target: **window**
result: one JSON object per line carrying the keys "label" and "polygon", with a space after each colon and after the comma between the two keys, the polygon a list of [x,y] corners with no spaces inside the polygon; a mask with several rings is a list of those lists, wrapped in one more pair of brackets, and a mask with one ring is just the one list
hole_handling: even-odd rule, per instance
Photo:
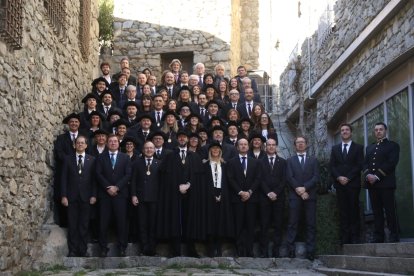
{"label": "window", "polygon": [[66,33],[66,13],[65,0],[44,0],[44,5],[46,9],[50,24],[58,35],[63,35],[63,37]]}
{"label": "window", "polygon": [[0,35],[3,41],[13,49],[22,49],[22,0],[0,0]]}
{"label": "window", "polygon": [[[353,129],[353,140],[358,143],[362,144],[366,146],[376,141],[373,130],[376,122],[385,122],[388,127],[387,136],[392,140],[396,142],[400,145],[400,156],[396,171],[397,187],[395,195],[400,227],[401,227],[401,237],[408,237],[414,233],[414,225],[411,220],[414,216],[413,189],[411,142],[413,138],[410,133],[412,127],[410,124],[410,102],[408,89],[405,89],[383,102],[373,109],[369,111],[352,123]],[[363,201],[365,214],[371,214],[371,209],[367,191],[363,190],[361,194],[361,200]]]}

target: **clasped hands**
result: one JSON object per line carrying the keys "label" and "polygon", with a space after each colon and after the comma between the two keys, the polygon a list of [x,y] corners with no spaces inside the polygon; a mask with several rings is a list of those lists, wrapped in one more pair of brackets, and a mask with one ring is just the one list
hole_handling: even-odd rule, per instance
{"label": "clasped hands", "polygon": [[306,191],[305,187],[298,187],[296,188],[295,189],[296,193],[304,200],[305,200],[309,199],[309,195]]}
{"label": "clasped hands", "polygon": [[117,196],[119,189],[117,186],[113,185],[109,186],[108,186],[106,191],[107,191],[108,194],[113,197]]}
{"label": "clasped hands", "polygon": [[245,202],[250,199],[251,193],[248,191],[240,191],[239,194],[240,198],[241,196],[241,201],[244,202]]}
{"label": "clasped hands", "polygon": [[269,192],[267,195],[271,201],[273,201],[277,200],[277,194],[273,192]]}
{"label": "clasped hands", "polygon": [[186,194],[188,190],[190,187],[190,183],[186,183],[184,184],[180,184],[179,186],[179,190],[181,194]]}
{"label": "clasped hands", "polygon": [[341,185],[345,185],[348,184],[349,180],[348,178],[343,176],[339,176],[337,179],[337,180]]}

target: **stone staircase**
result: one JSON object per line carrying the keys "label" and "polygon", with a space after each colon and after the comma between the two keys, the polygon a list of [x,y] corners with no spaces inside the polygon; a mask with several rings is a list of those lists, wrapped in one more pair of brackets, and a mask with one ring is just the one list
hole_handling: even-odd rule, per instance
{"label": "stone staircase", "polygon": [[342,255],[323,255],[319,256],[319,260],[322,262],[323,266],[318,267],[316,270],[327,275],[414,275],[414,242],[402,242],[400,243],[378,243],[366,244],[344,245]]}
{"label": "stone staircase", "polygon": [[[223,246],[223,257],[217,257],[213,258],[205,257],[203,245],[196,244],[197,252],[204,257],[199,258],[181,257],[167,258],[168,244],[159,244],[157,247],[157,252],[160,256],[151,257],[147,256],[138,256],[139,249],[137,245],[129,243],[126,252],[126,257],[119,257],[119,251],[115,243],[108,243],[108,256],[104,258],[99,257],[99,246],[95,243],[88,244],[88,255],[92,257],[63,257],[63,266],[70,270],[83,269],[112,269],[142,267],[160,267],[164,268],[175,267],[204,267],[215,268],[244,269],[305,269],[314,270],[320,263],[316,261],[312,262],[303,258],[297,258],[293,259],[287,258],[252,258],[244,257],[240,258],[230,257],[234,254],[232,246],[225,244]],[[304,251],[302,244],[298,242],[297,256],[302,256]],[[282,254],[286,253],[283,250]]]}

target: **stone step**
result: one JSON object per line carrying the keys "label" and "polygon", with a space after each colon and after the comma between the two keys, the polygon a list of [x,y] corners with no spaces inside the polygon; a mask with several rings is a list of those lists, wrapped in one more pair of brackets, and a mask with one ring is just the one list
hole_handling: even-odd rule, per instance
{"label": "stone step", "polygon": [[316,267],[318,268],[315,268],[316,271],[329,276],[401,276],[401,274],[384,273],[372,272],[357,270],[335,269],[337,268]]}
{"label": "stone step", "polygon": [[125,268],[142,267],[184,268],[195,267],[195,268],[199,267],[239,269],[269,269],[273,268],[284,269],[313,269],[314,265],[310,260],[295,258],[296,259],[282,258],[237,258],[227,257],[205,258],[176,257],[174,258],[158,257],[140,256],[129,256],[125,257],[108,257],[104,258],[94,257],[63,257],[63,265],[69,269],[111,269]]}
{"label": "stone step", "polygon": [[[234,257],[236,253],[233,244],[229,243],[222,243],[222,257]],[[140,255],[140,249],[138,243],[129,243],[126,250],[126,256],[136,256]],[[90,257],[100,257],[100,247],[98,243],[89,243],[87,252]],[[169,255],[169,245],[165,243],[158,243],[156,250],[157,256],[168,257]],[[300,258],[304,258],[306,256],[305,243],[301,242],[295,242],[296,252],[296,256]],[[116,243],[108,243],[108,250],[107,257],[115,257],[119,256],[119,249]],[[207,255],[205,245],[201,243],[196,243],[195,245],[198,253],[203,257]],[[288,250],[286,246],[282,245],[279,252],[281,257],[288,257]],[[255,256],[259,256],[259,244],[255,243],[254,246],[254,252]],[[182,252],[185,253],[187,249],[183,243],[182,248]],[[270,250],[268,253],[270,254]]]}
{"label": "stone step", "polygon": [[331,268],[342,269],[357,270],[373,272],[382,273],[390,273],[411,275],[414,274],[414,258],[390,257],[382,257],[360,256],[336,255],[322,255],[318,258],[326,267]]}
{"label": "stone step", "polygon": [[345,244],[343,247],[343,254],[346,255],[372,256],[393,257],[414,257],[414,242],[401,242],[399,243],[381,243],[359,244]]}

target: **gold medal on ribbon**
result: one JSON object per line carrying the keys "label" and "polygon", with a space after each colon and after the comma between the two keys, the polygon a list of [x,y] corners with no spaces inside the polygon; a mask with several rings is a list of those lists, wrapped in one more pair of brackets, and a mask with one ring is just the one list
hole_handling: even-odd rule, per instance
{"label": "gold medal on ribbon", "polygon": [[146,173],[148,176],[151,175],[151,172],[148,170]]}

